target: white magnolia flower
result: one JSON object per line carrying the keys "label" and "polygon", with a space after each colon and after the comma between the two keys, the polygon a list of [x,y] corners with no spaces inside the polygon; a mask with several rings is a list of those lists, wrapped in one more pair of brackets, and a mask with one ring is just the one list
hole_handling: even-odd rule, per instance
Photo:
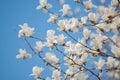
{"label": "white magnolia flower", "polygon": [[70,68],[66,70],[66,74],[69,75],[71,75],[71,77],[74,73],[72,68],[70,66]]}
{"label": "white magnolia flower", "polygon": [[71,30],[74,32],[78,32],[78,29],[81,25],[77,18],[72,18],[69,20],[71,25]]}
{"label": "white magnolia flower", "polygon": [[51,53],[46,53],[46,59],[48,63],[53,62],[56,64],[58,64],[59,63],[59,59],[57,58],[55,54]]}
{"label": "white magnolia flower", "polygon": [[62,46],[64,43],[64,39],[66,38],[63,34],[59,34],[61,35],[57,36],[57,42],[61,44]]}
{"label": "white magnolia flower", "polygon": [[52,9],[52,5],[48,3],[47,4],[47,0],[39,0],[39,4],[40,3],[36,8],[38,10],[42,8],[44,12],[47,12],[51,7]]}
{"label": "white magnolia flower", "polygon": [[119,80],[120,78],[119,74],[120,76],[119,70],[115,70],[107,72],[107,76],[109,76],[111,78],[116,78],[114,79]]}
{"label": "white magnolia flower", "polygon": [[77,55],[79,56],[83,56],[81,55],[83,54],[81,44],[77,43],[75,46],[75,50]]}
{"label": "white magnolia flower", "polygon": [[105,63],[105,62],[106,61],[101,58],[100,57],[98,62],[95,61],[94,63],[96,66],[98,70],[102,70],[103,67]]}
{"label": "white magnolia flower", "polygon": [[116,6],[119,6],[119,0],[112,0],[111,3],[112,4]]}
{"label": "white magnolia flower", "polygon": [[54,70],[52,74],[53,79],[56,80],[60,80],[60,71],[56,70]]}
{"label": "white magnolia flower", "polygon": [[83,25],[83,26],[87,25],[87,21],[88,17],[86,16],[82,17],[81,16],[81,21]]}
{"label": "white magnolia flower", "polygon": [[102,6],[98,6],[97,11],[100,13],[98,14],[103,14],[105,12],[106,8],[107,7]]}
{"label": "white magnolia flower", "polygon": [[55,30],[48,30],[47,33],[47,37],[51,37],[54,36],[55,32]]}
{"label": "white magnolia flower", "polygon": [[35,76],[35,78],[40,78],[40,74],[43,72],[44,68],[36,66],[34,66],[32,70],[33,73],[29,75],[31,76]]}
{"label": "white magnolia flower", "polygon": [[82,45],[83,44],[86,45],[87,45],[86,42],[85,38],[78,39],[78,42],[81,43],[81,45],[80,43],[81,47],[82,50],[86,50],[85,46]]}
{"label": "white magnolia flower", "polygon": [[115,59],[112,57],[108,57],[107,60],[108,69],[109,69],[113,68],[115,63]]}
{"label": "white magnolia flower", "polygon": [[48,22],[52,22],[56,23],[56,21],[58,17],[58,15],[56,14],[50,14],[50,19],[49,17]]}
{"label": "white magnolia flower", "polygon": [[113,35],[111,38],[116,44],[119,39],[118,35]]}
{"label": "white magnolia flower", "polygon": [[84,1],[83,3],[86,9],[86,10],[90,10],[92,8],[96,8],[95,4],[94,6],[91,0],[86,0],[88,1]]}
{"label": "white magnolia flower", "polygon": [[[104,10],[102,11],[103,13],[102,13],[103,14],[102,17],[101,17],[104,21],[109,19],[113,17],[116,15],[116,12],[114,7],[110,6],[110,7],[106,8],[103,7],[102,9]],[[103,8],[104,8],[104,9]]]}
{"label": "white magnolia flower", "polygon": [[94,23],[95,21],[96,23],[99,17],[99,15],[95,13],[91,12],[88,14],[88,16],[90,20],[90,21]]}
{"label": "white magnolia flower", "polygon": [[65,57],[64,56],[65,63],[66,61],[68,65],[72,65],[73,63],[69,58]]}
{"label": "white magnolia flower", "polygon": [[109,26],[111,31],[115,34],[117,35],[119,32],[116,25],[114,24],[110,24],[110,26]]}
{"label": "white magnolia flower", "polygon": [[47,46],[51,48],[53,48],[55,43],[57,43],[56,38],[55,34],[54,36],[55,32],[54,30],[48,30],[47,32],[47,36],[46,41],[47,39],[46,46]]}
{"label": "white magnolia flower", "polygon": [[111,47],[111,51],[115,56],[116,57],[120,58],[120,47],[116,47],[116,46],[112,44]]}
{"label": "white magnolia flower", "polygon": [[107,39],[106,37],[101,35],[102,34],[92,34],[91,37],[93,38],[90,44],[94,49],[98,50],[99,48],[99,50],[102,49],[103,45],[103,41]]}
{"label": "white magnolia flower", "polygon": [[64,8],[59,11],[63,12],[62,16],[67,16],[65,15],[71,14],[70,8],[71,9],[69,5],[68,4],[64,4],[63,7]]}
{"label": "white magnolia flower", "polygon": [[120,23],[119,20],[120,22],[120,17],[118,17],[120,16],[116,17],[113,19],[113,23],[114,23],[119,27],[120,27]]}
{"label": "white magnolia flower", "polygon": [[93,49],[96,49],[97,50],[102,48],[103,43],[98,39],[93,39],[91,42],[91,47],[92,45]]}
{"label": "white magnolia flower", "polygon": [[81,59],[80,59],[83,64],[86,62],[88,55],[87,53],[83,53],[81,57]]}
{"label": "white magnolia flower", "polygon": [[36,46],[35,47],[38,52],[42,51],[42,49],[44,46],[44,45],[41,41],[37,41],[36,44]]}
{"label": "white magnolia flower", "polygon": [[19,25],[21,28],[21,30],[19,30],[18,37],[25,36],[32,37],[34,29],[35,28],[30,28],[27,23],[22,24],[24,25]]}
{"label": "white magnolia flower", "polygon": [[16,55],[16,58],[20,59],[19,58],[25,59],[28,58],[30,58],[33,56],[31,54],[27,53],[25,49],[19,49],[19,54]]}
{"label": "white magnolia flower", "polygon": [[[69,21],[66,18],[65,20],[59,20],[57,24],[58,24],[59,28],[58,28],[60,31],[64,31],[64,30],[70,30],[70,26],[67,26],[69,23]],[[67,26],[67,27],[66,27]]]}
{"label": "white magnolia flower", "polygon": [[[66,52],[68,52],[70,55],[74,55],[76,52],[75,50],[76,48],[75,48],[75,44],[71,43],[69,45],[68,44],[66,45],[67,47],[65,48]],[[68,46],[67,45],[68,45]]]}
{"label": "white magnolia flower", "polygon": [[84,28],[83,33],[84,37],[86,40],[90,38],[90,33],[91,31],[86,28]]}
{"label": "white magnolia flower", "polygon": [[81,74],[76,74],[73,78],[73,80],[80,80],[78,79],[83,80],[87,80],[88,77],[89,76],[84,73],[79,73]]}

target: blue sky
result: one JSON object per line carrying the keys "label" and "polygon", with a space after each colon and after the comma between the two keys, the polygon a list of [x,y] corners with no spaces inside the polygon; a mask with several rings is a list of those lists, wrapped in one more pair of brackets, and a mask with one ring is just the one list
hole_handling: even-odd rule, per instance
{"label": "blue sky", "polygon": [[[41,23],[46,23],[40,19],[43,19],[39,16],[42,15],[40,12],[35,9],[38,3],[38,0],[1,0],[0,3],[0,37],[1,35],[0,42],[0,75],[0,80],[33,80],[33,77],[29,77],[29,75],[32,71],[31,70],[33,66],[38,65],[42,62],[39,61],[39,58],[31,59],[23,61],[24,60],[18,60],[16,59],[16,55],[18,52],[19,48],[26,48],[26,45],[18,38],[16,30],[18,31],[20,28],[17,26],[20,24],[24,24],[22,23],[26,22],[32,27],[36,26],[37,27],[41,25]],[[40,28],[38,29],[41,32]]]}

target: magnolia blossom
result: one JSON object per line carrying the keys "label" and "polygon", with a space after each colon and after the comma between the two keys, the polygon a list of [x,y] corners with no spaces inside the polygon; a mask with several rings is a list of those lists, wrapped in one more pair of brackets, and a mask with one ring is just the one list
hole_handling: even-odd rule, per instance
{"label": "magnolia blossom", "polygon": [[73,63],[69,58],[65,57],[64,58],[64,59],[67,63],[68,65],[72,65]]}
{"label": "magnolia blossom", "polygon": [[[68,23],[70,22],[66,19],[64,20],[59,20],[57,24],[58,24],[59,28],[57,29],[61,30],[59,31],[70,30],[70,27],[66,25],[70,24]],[[67,26],[67,27],[66,28],[66,26]]]}
{"label": "magnolia blossom", "polygon": [[75,48],[76,50],[75,45],[74,43],[70,43],[68,44],[67,42],[65,49],[66,53],[70,53],[68,54],[72,55],[76,54]]}
{"label": "magnolia blossom", "polygon": [[65,15],[71,14],[70,8],[71,9],[69,5],[68,4],[64,4],[63,7],[64,8],[59,11],[63,12],[62,16],[67,16]]}
{"label": "magnolia blossom", "polygon": [[107,60],[107,64],[109,69],[113,68],[115,64],[115,59],[112,57],[108,57]]}
{"label": "magnolia blossom", "polygon": [[86,0],[88,1],[84,1],[83,3],[86,9],[86,10],[90,10],[92,8],[97,6],[93,5],[93,4],[91,0]]}
{"label": "magnolia blossom", "polygon": [[78,73],[80,74],[76,74],[73,78],[72,80],[80,80],[78,79],[83,80],[87,80],[88,77],[89,76],[84,73]]}
{"label": "magnolia blossom", "polygon": [[64,39],[66,38],[68,37],[66,37],[62,34],[61,34],[57,36],[57,42],[61,44],[62,46],[64,43]]}
{"label": "magnolia blossom", "polygon": [[21,28],[21,30],[19,30],[18,37],[25,36],[32,37],[34,29],[35,28],[30,28],[27,23],[22,24],[24,25],[19,25]]}
{"label": "magnolia blossom", "polygon": [[112,4],[116,6],[119,6],[119,0],[112,0],[111,3]]}
{"label": "magnolia blossom", "polygon": [[116,25],[114,24],[112,24],[109,26],[111,31],[115,34],[118,34],[119,32]]}
{"label": "magnolia blossom", "polygon": [[28,58],[32,58],[32,55],[28,53],[27,53],[25,49],[19,49],[19,54],[16,55],[16,58],[20,59],[19,58],[25,59]]}
{"label": "magnolia blossom", "polygon": [[87,21],[88,17],[86,16],[82,17],[81,16],[81,21],[83,25],[83,26],[87,25]]}
{"label": "magnolia blossom", "polygon": [[70,31],[77,32],[79,28],[81,25],[81,24],[78,20],[77,18],[72,18],[68,20],[67,19],[63,20],[59,20],[58,22],[59,30],[66,31]]}
{"label": "magnolia blossom", "polygon": [[86,40],[90,38],[90,33],[91,31],[86,28],[84,28],[83,33],[84,37]]}
{"label": "magnolia blossom", "polygon": [[120,58],[120,47],[116,47],[116,46],[112,44],[111,47],[111,51],[115,56],[116,57]]}
{"label": "magnolia blossom", "polygon": [[38,52],[42,51],[42,49],[44,46],[44,45],[41,41],[37,41],[36,44],[36,46],[35,47]]}
{"label": "magnolia blossom", "polygon": [[120,17],[118,17],[120,16],[116,17],[113,19],[113,23],[117,25],[119,27],[120,27],[120,23],[119,20],[120,22]]}
{"label": "magnolia blossom", "polygon": [[[101,33],[103,29],[105,31],[108,32],[109,32],[111,27],[108,27],[112,24],[102,23],[100,24],[95,25],[100,28],[96,30],[98,31],[96,32]],[[100,22],[102,22],[101,20]]]}
{"label": "magnolia blossom", "polygon": [[71,30],[74,32],[78,32],[78,29],[81,25],[77,18],[72,18],[71,20],[70,18]]}
{"label": "magnolia blossom", "polygon": [[55,34],[54,36],[55,32],[54,30],[48,30],[47,32],[47,36],[46,41],[47,39],[46,46],[47,46],[51,48],[53,48],[55,43],[57,43],[56,38]]}
{"label": "magnolia blossom", "polygon": [[113,70],[115,71],[111,71],[107,72],[107,76],[109,76],[111,78],[116,78],[114,79],[119,80],[120,79],[120,75],[119,77],[120,73],[119,70]]}
{"label": "magnolia blossom", "polygon": [[103,42],[102,44],[101,40],[97,39],[93,39],[91,43],[91,46],[94,47],[92,48],[97,50],[102,48]]}
{"label": "magnolia blossom", "polygon": [[54,70],[52,74],[53,79],[56,80],[60,80],[60,71],[56,70]]}
{"label": "magnolia blossom", "polygon": [[81,44],[81,49],[84,50],[86,49],[85,46],[82,45],[83,44],[86,45],[86,41],[85,38],[81,38],[83,39],[78,39],[78,42],[81,43],[80,46]]}
{"label": "magnolia blossom", "polygon": [[116,35],[113,35],[111,38],[116,44],[117,42],[119,39],[120,38]]}
{"label": "magnolia blossom", "polygon": [[50,14],[50,19],[49,17],[48,22],[52,22],[56,23],[56,21],[58,17],[58,15],[56,14]]}
{"label": "magnolia blossom", "polygon": [[94,63],[96,66],[98,70],[102,70],[105,63],[105,62],[106,61],[101,58],[100,57],[98,62],[95,61]]}
{"label": "magnolia blossom", "polygon": [[80,59],[83,64],[86,62],[88,55],[87,53],[83,53],[81,57],[81,59]]}
{"label": "magnolia blossom", "polygon": [[99,48],[99,50],[102,49],[103,45],[103,41],[107,39],[107,37],[103,36],[100,34],[96,35],[98,34],[91,34],[91,38],[93,38],[90,44],[94,49],[98,50]]}
{"label": "magnolia blossom", "polygon": [[40,74],[43,72],[44,68],[36,66],[34,66],[32,70],[33,73],[29,75],[31,76],[35,76],[35,78],[40,78]]}
{"label": "magnolia blossom", "polygon": [[99,15],[95,13],[90,12],[88,15],[89,18],[92,23],[98,22],[97,21],[99,17]]}
{"label": "magnolia blossom", "polygon": [[[115,8],[111,6],[108,8],[106,8],[102,7],[103,11],[102,9],[102,15],[103,13],[102,18],[103,20],[107,20],[115,16],[116,14]],[[103,10],[103,8],[104,8],[104,9]],[[108,23],[109,23],[109,22],[108,21]]]}
{"label": "magnolia blossom", "polygon": [[47,0],[39,0],[39,4],[40,3],[36,8],[38,10],[42,8],[45,13],[46,11],[47,13],[48,9],[52,8],[52,5],[48,3],[47,4]]}
{"label": "magnolia blossom", "polygon": [[73,73],[74,75],[73,68],[71,67],[67,69],[66,72],[67,75],[71,75],[72,77]]}
{"label": "magnolia blossom", "polygon": [[76,45],[75,43],[75,49],[76,53],[79,57],[82,56],[83,53],[81,44],[77,43]]}
{"label": "magnolia blossom", "polygon": [[59,59],[57,58],[55,54],[51,53],[46,53],[46,59],[49,64],[51,61],[55,63],[56,64],[60,63],[59,62]]}

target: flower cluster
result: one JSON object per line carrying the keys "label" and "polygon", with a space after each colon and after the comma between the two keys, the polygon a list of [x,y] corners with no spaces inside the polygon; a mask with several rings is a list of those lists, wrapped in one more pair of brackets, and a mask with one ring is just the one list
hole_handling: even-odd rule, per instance
{"label": "flower cluster", "polygon": [[16,55],[16,58],[20,59],[19,58],[25,59],[28,58],[32,58],[32,55],[28,53],[27,53],[25,49],[19,49],[19,54]]}
{"label": "flower cluster", "polygon": [[[44,69],[42,67],[34,66],[32,72],[31,76],[36,76],[34,77],[38,80],[45,80],[43,79],[50,80],[86,80],[91,78],[93,79],[94,78],[100,80],[105,76],[102,75],[106,75],[106,79],[110,77],[111,79],[120,80],[120,27],[120,1],[118,0],[112,0],[108,1],[102,0],[99,1],[95,0],[73,0],[74,3],[80,5],[70,5],[73,3],[70,3],[64,0],[59,0],[61,8],[56,7],[56,9],[55,14],[53,11],[49,11],[52,6],[48,1],[49,0],[39,0],[39,4],[36,9],[43,9],[44,12],[48,12],[49,18],[47,19],[48,25],[50,21],[51,22],[53,23],[55,27],[48,30],[47,30],[46,34],[45,39],[41,39],[37,37],[33,37],[34,29],[34,28],[29,27],[27,23],[22,24],[24,25],[19,25],[21,28],[18,33],[18,35],[20,38],[23,36],[26,38],[23,38],[27,45],[35,55],[39,55],[37,56],[47,65],[45,66],[49,66],[51,73],[51,77],[49,76],[45,78],[42,77],[41,73],[42,73]],[[20,58],[24,59],[28,58],[32,58],[31,54],[27,53],[25,49],[19,49],[19,54],[16,55],[16,58]],[[32,47],[32,43],[35,41],[36,44],[34,48]],[[34,39],[33,42],[29,42],[28,39]],[[76,9],[76,11],[74,14],[74,9]],[[79,12],[81,14],[76,14]],[[101,3],[96,3],[96,2],[100,2]],[[56,1],[58,0],[53,0]],[[58,14],[57,12],[58,9]],[[56,29],[54,28],[57,27]]]}
{"label": "flower cluster", "polygon": [[52,9],[52,5],[47,2],[47,0],[39,0],[39,4],[40,3],[36,8],[38,10],[42,8],[44,12],[47,12],[51,7]]}
{"label": "flower cluster", "polygon": [[25,36],[32,37],[34,29],[35,28],[30,28],[27,23],[22,24],[24,25],[19,25],[21,29],[18,34],[18,37]]}
{"label": "flower cluster", "polygon": [[69,5],[68,4],[64,4],[63,7],[64,8],[59,11],[63,12],[62,16],[67,16],[69,13],[71,15],[72,14],[70,10],[71,9]]}
{"label": "flower cluster", "polygon": [[40,77],[41,72],[42,73],[44,69],[42,67],[34,66],[32,70],[33,73],[29,75],[31,76],[35,76],[35,78],[39,79]]}

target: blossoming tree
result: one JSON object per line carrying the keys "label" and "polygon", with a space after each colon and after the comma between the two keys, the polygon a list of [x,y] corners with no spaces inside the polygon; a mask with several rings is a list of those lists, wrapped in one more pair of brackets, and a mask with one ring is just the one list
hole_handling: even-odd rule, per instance
{"label": "blossoming tree", "polygon": [[[42,9],[44,13],[48,14],[51,17],[45,22],[48,24],[51,22],[57,26],[56,30],[51,29],[46,31],[46,38],[44,39],[39,38],[34,36],[35,28],[29,27],[28,23],[24,23],[23,25],[19,25],[21,29],[20,29],[18,33],[18,37],[24,40],[26,43],[28,47],[34,53],[29,53],[24,49],[19,49],[19,54],[16,55],[16,58],[20,58],[24,59],[31,58],[33,54],[39,56],[39,57],[46,65],[50,67],[50,71],[52,72],[52,76],[44,77],[41,76],[42,73],[44,73],[44,69],[41,64],[41,66],[33,66],[32,72],[31,72],[30,76],[34,76],[36,80],[102,80],[111,79],[120,80],[120,1],[118,0],[110,0],[107,2],[104,0],[73,0],[74,3],[79,6],[75,9],[74,13],[72,5],[67,3],[66,4],[64,0],[50,0],[52,1],[50,2],[55,1],[59,4],[60,3],[62,7],[62,9],[58,10],[58,13],[53,12],[50,10],[56,6],[51,5],[51,3],[46,0],[39,0],[39,5],[35,8],[38,10]],[[28,37],[30,39],[35,39],[36,41],[36,45],[32,47],[31,43],[28,41]],[[48,48],[48,51],[44,51],[43,47],[44,48]],[[62,55],[62,59],[58,56],[56,54]],[[84,13],[84,16],[81,16],[81,13]],[[60,32],[57,35],[56,32]],[[64,67],[67,66],[66,70]],[[97,4],[93,3],[97,2]]]}

